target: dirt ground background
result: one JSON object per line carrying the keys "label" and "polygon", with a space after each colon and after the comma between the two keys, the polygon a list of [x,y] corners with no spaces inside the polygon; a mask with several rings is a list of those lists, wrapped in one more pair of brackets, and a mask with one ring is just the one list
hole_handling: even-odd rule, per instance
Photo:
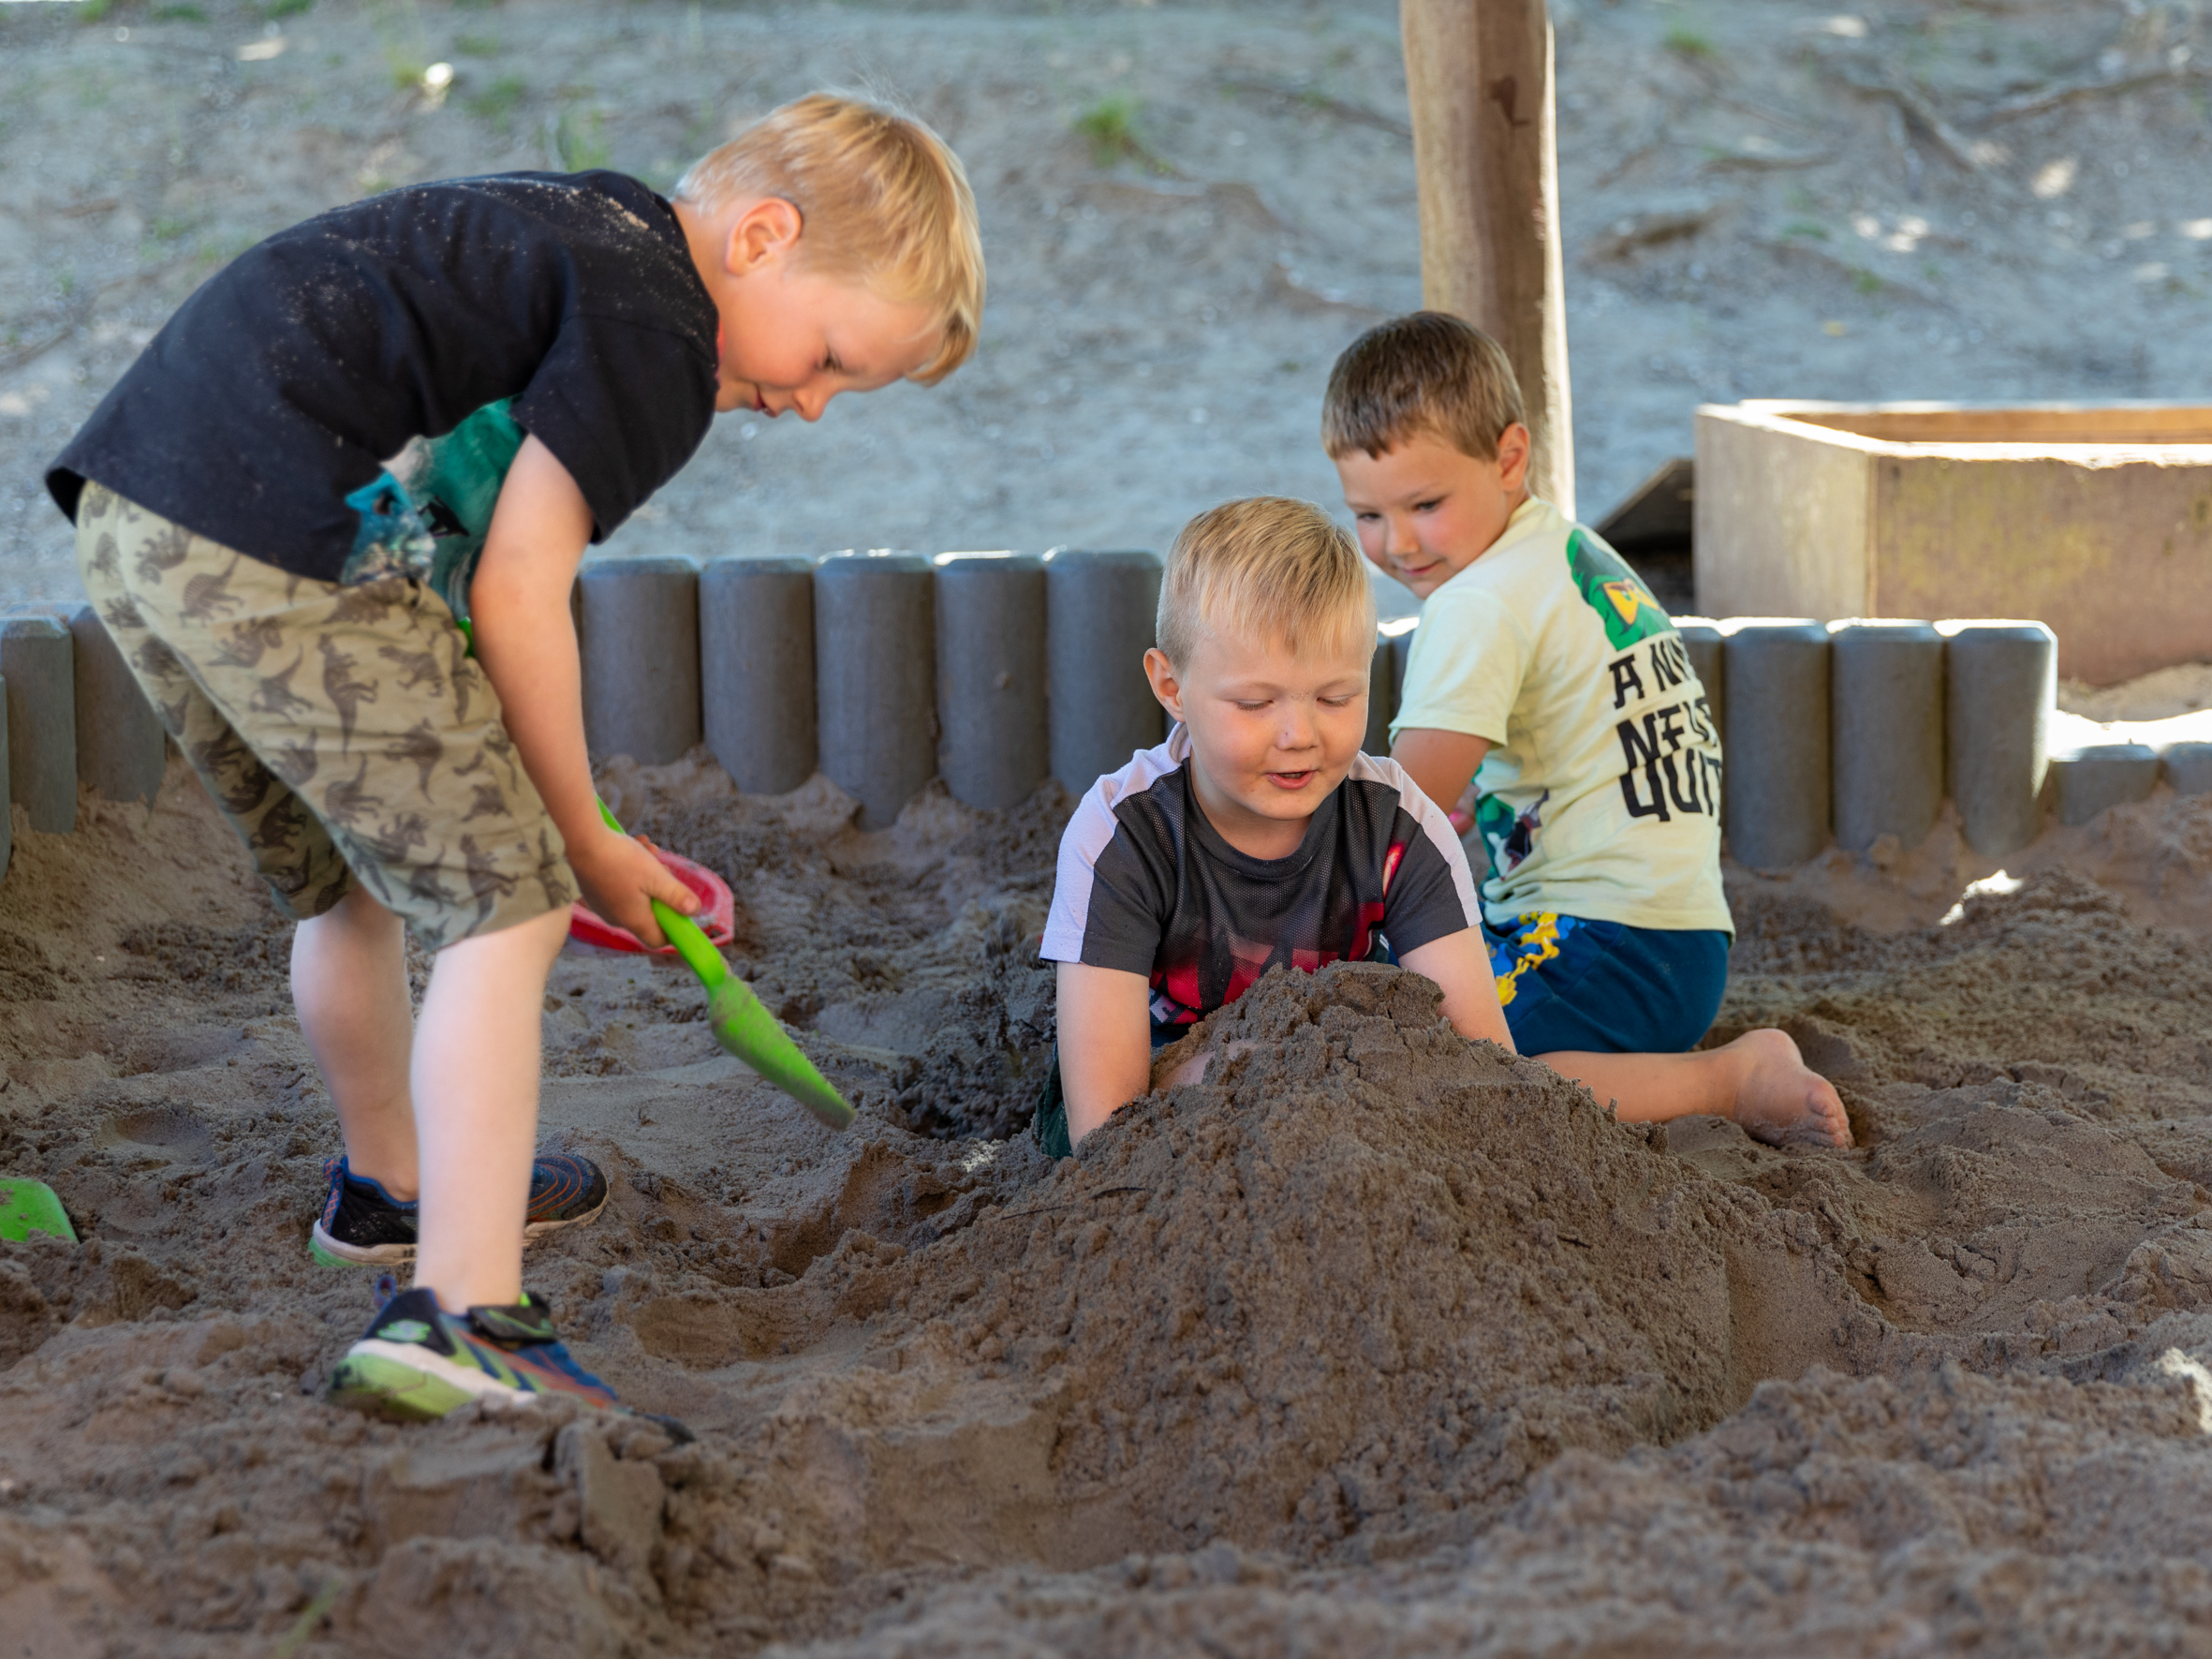
{"label": "dirt ground background", "polygon": [[[1208,1037],[1263,1041],[1212,1085],[1142,1103],[1058,1165],[1019,1133],[1054,1030],[1050,975],[1033,962],[1065,796],[984,815],[931,792],[875,835],[826,783],[764,801],[690,763],[601,779],[625,820],[723,873],[740,899],[735,964],[861,1109],[836,1137],[718,1054],[681,970],[617,957],[564,957],[546,999],[545,1133],[610,1169],[611,1211],[528,1258],[582,1361],[700,1440],[550,1415],[393,1429],[322,1406],[317,1391],[371,1308],[367,1278],[315,1267],[304,1245],[335,1127],[288,1006],[287,941],[202,793],[176,768],[154,810],[90,802],[75,837],[17,836],[0,902],[0,1168],[52,1181],[86,1239],[0,1248],[0,1632],[37,1655],[833,1654],[2191,1652],[2212,1639],[2212,800],[2157,792],[1992,868],[1944,825],[1918,851],[1729,880],[1741,933],[1718,1030],[1778,1021],[1846,1097],[1862,1145],[1849,1153],[1772,1151],[1713,1118],[1632,1132],[1539,1067],[1443,1038],[1419,985],[1378,970],[1266,984]],[[1418,300],[1402,88],[1389,8],[745,9],[676,6],[290,7],[0,5],[0,598],[66,597],[73,578],[37,467],[190,285],[256,235],[381,183],[604,154],[660,183],[739,116],[822,81],[878,77],[944,126],[976,172],[995,262],[985,354],[945,388],[839,404],[818,429],[722,427],[620,547],[702,552],[1161,542],[1188,511],[1239,490],[1329,491],[1310,434],[1328,358],[1366,320]],[[2195,6],[1557,5],[1582,494],[1600,510],[1686,441],[1694,401],[1733,395],[2187,397],[2205,381],[2205,24]],[[2201,674],[2069,697],[2089,719],[2153,719],[2205,706]],[[1127,95],[1143,151],[1102,165],[1070,122]],[[443,102],[395,82],[455,65]]]}
{"label": "dirt ground background", "polygon": [[[0,5],[0,599],[72,597],[66,531],[39,487],[40,468],[173,306],[225,259],[287,223],[386,185],[475,171],[605,160],[663,186],[734,123],[822,82],[875,84],[906,97],[956,143],[979,189],[993,279],[981,356],[947,384],[840,402],[818,429],[732,417],[613,545],[627,551],[810,553],[843,547],[1162,546],[1189,514],[1230,495],[1276,490],[1338,505],[1314,431],[1328,363],[1360,328],[1420,302],[1414,187],[1394,7],[1384,0],[1321,6],[623,4],[37,1]],[[1556,0],[1561,172],[1580,507],[1594,519],[1688,439],[1696,402],[1742,398],[2194,398],[2212,372],[2212,332],[2200,327],[2212,270],[2211,39],[2200,0],[2006,0],[1847,7],[1846,0]],[[1118,104],[1133,125],[1131,152],[1101,156],[1073,125]],[[455,73],[442,96],[415,79],[440,62]]]}

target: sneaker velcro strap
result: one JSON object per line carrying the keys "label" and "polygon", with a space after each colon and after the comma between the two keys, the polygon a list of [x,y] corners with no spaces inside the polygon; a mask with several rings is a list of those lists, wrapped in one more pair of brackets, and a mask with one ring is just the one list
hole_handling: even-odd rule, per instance
{"label": "sneaker velcro strap", "polygon": [[510,1346],[549,1342],[556,1340],[550,1314],[543,1306],[531,1299],[513,1306],[478,1306],[469,1308],[467,1314],[468,1323],[478,1334],[493,1341]]}

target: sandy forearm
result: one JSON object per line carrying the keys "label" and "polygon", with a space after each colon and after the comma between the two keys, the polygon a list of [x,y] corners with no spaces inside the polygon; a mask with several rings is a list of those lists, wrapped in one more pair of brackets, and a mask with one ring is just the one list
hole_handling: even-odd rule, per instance
{"label": "sandy forearm", "polygon": [[579,648],[568,599],[594,524],[588,507],[567,469],[535,438],[525,439],[504,485],[469,594],[476,655],[501,701],[504,723],[554,823],[573,850],[602,832],[583,733]]}
{"label": "sandy forearm", "polygon": [[1516,1049],[1503,1013],[1481,932],[1471,927],[1403,953],[1400,966],[1435,981],[1443,992],[1442,1013],[1462,1037],[1491,1042],[1512,1052]]}
{"label": "sandy forearm", "polygon": [[1071,1142],[1079,1142],[1122,1105],[1144,1093],[1152,1086],[1148,984],[1143,975],[1065,962],[1057,964],[1057,1039],[1062,1088]]}
{"label": "sandy forearm", "polygon": [[1435,805],[1449,812],[1457,805],[1491,746],[1486,739],[1457,733],[1430,729],[1410,729],[1400,733],[1392,748],[1392,756]]}
{"label": "sandy forearm", "polygon": [[471,594],[477,654],[501,700],[504,723],[524,766],[564,839],[573,842],[601,830],[583,733],[579,648],[564,588],[552,605],[524,586],[522,591]]}

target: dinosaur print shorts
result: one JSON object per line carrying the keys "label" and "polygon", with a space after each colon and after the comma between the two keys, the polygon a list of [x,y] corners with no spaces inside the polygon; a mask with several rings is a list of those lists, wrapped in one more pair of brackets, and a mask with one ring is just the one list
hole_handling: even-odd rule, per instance
{"label": "dinosaur print shorts", "polygon": [[194,534],[89,481],[79,504],[77,555],[87,591],[161,719],[243,840],[283,913],[299,920],[324,914],[359,883],[433,950],[568,906],[579,896],[561,839],[504,726],[497,698],[446,604],[425,584],[398,575],[344,586],[289,574]]}

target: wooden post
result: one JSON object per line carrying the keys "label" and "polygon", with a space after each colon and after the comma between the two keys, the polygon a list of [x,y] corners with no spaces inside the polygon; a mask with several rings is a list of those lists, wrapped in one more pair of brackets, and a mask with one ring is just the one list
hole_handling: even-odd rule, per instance
{"label": "wooden post", "polygon": [[1401,0],[1401,23],[1418,180],[1424,304],[1471,320],[1499,340],[1517,371],[1534,443],[1529,486],[1571,517],[1575,510],[1571,421],[1557,195],[1553,44],[1544,0]]}

